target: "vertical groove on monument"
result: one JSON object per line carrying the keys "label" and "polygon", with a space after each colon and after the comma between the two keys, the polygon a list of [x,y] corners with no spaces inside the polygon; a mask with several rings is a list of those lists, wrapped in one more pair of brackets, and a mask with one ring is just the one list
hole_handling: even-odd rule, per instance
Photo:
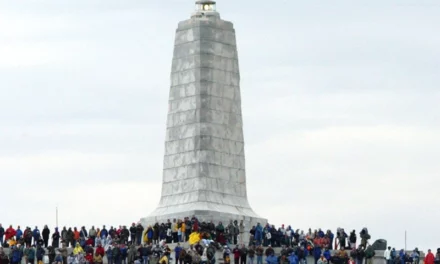
{"label": "vertical groove on monument", "polygon": [[[228,218],[241,219],[253,222],[262,220],[251,208],[247,199],[243,129],[240,90],[240,79],[235,32],[232,22],[222,21],[215,10],[206,11],[201,4],[201,9],[195,12],[191,19],[179,23],[176,35],[172,67],[163,170],[163,178],[161,199],[157,209],[148,217],[141,220],[145,222],[161,221],[168,218],[196,215],[200,215],[207,219],[224,221]],[[199,1],[209,3],[216,5],[214,1]]]}

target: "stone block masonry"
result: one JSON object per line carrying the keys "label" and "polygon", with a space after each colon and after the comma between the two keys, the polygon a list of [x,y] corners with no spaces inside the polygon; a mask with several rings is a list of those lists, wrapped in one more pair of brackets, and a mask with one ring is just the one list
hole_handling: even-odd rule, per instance
{"label": "stone block masonry", "polygon": [[201,221],[209,221],[229,223],[229,220],[243,220],[247,229],[259,222],[264,225],[266,220],[258,216],[252,209],[247,198],[245,160],[245,147],[243,133],[243,123],[241,107],[240,76],[235,31],[232,23],[221,19],[215,9],[205,8],[194,13],[191,19],[180,22],[176,34],[171,77],[163,169],[163,176],[161,200],[156,210],[140,222],[146,225],[175,218],[181,219],[195,215]]}

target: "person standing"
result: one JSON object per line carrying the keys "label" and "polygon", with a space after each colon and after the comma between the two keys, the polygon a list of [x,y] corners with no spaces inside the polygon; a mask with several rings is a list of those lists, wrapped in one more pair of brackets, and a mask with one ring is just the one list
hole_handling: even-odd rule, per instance
{"label": "person standing", "polygon": [[112,245],[109,245],[108,249],[106,250],[107,262],[109,264],[114,264],[113,254],[113,250]]}
{"label": "person standing", "polygon": [[130,232],[131,243],[134,244],[136,244],[136,233],[137,229],[135,223],[132,223],[132,225],[129,230]]}
{"label": "person standing", "polygon": [[69,246],[68,244],[69,242],[67,238],[67,230],[65,226],[64,226],[61,232],[61,241],[62,243],[66,243],[67,248]]}
{"label": "person standing", "polygon": [[142,236],[144,229],[142,225],[140,224],[142,223],[138,223],[137,227],[136,228],[136,238],[137,242],[136,240],[138,247],[142,242]]}
{"label": "person standing", "polygon": [[59,248],[60,232],[59,234],[58,228],[55,228],[55,231],[52,236],[52,247],[57,248]]}
{"label": "person standing", "polygon": [[177,220],[175,219],[173,219],[173,224],[172,222],[171,227],[172,237],[173,243],[175,243],[179,242],[178,237],[178,227]]}
{"label": "person standing", "polygon": [[120,254],[121,258],[120,256],[121,262],[119,263],[127,264],[128,249],[126,245],[124,244],[126,243],[122,243],[121,245],[120,243]]}
{"label": "person standing", "polygon": [[21,263],[23,254],[22,249],[21,250],[20,245],[16,245],[18,246],[13,246],[11,249],[11,256],[10,258],[11,264],[17,264]]}
{"label": "person standing", "polygon": [[89,231],[89,236],[92,240],[93,242],[93,246],[95,243],[95,242],[97,234],[97,229],[96,231],[94,226],[93,225]]}
{"label": "person standing", "polygon": [[245,226],[243,222],[243,220],[241,220],[239,225],[237,229],[238,229],[239,233],[239,243],[242,244],[244,243],[244,236],[245,230]]}
{"label": "person standing", "polygon": [[47,248],[48,246],[50,231],[47,225],[45,225],[42,232],[42,236],[44,241],[44,247]]}
{"label": "person standing", "polygon": [[385,259],[387,264],[391,264],[391,247],[388,247],[384,252],[384,257]]}
{"label": "person standing", "polygon": [[[138,251],[139,255],[142,259],[142,264],[148,264],[148,251],[146,247],[142,244],[141,244],[137,251]],[[134,240],[133,239],[132,246],[136,247],[136,244]],[[130,264],[130,259],[129,262]]]}
{"label": "person standing", "polygon": [[413,260],[414,264],[419,264],[420,255],[418,250],[417,248],[412,252],[411,257]]}
{"label": "person standing", "polygon": [[24,241],[26,245],[31,245],[32,243],[32,231],[30,227],[26,227],[26,228],[23,235]]}
{"label": "person standing", "polygon": [[249,248],[248,253],[249,264],[254,264],[255,251],[255,247],[253,245]]}
{"label": "person standing", "polygon": [[38,240],[39,240],[41,233],[40,235],[40,231],[36,225],[35,228],[32,232],[33,241],[33,245],[36,245]]}
{"label": "person standing", "polygon": [[257,264],[263,264],[263,258],[264,250],[261,244],[259,244],[256,250],[257,262]]}
{"label": "person standing", "polygon": [[37,263],[40,263],[38,262],[43,261],[43,258],[45,254],[45,250],[42,247],[38,246],[37,245],[36,255],[37,259]]}
{"label": "person standing", "polygon": [[75,247],[76,247],[77,242],[78,243],[80,236],[80,234],[76,227],[74,227],[73,235],[73,239],[72,246]]}
{"label": "person standing", "polygon": [[182,251],[182,246],[181,248],[180,243],[177,243],[177,245],[174,250],[175,254],[175,263],[178,264],[179,264],[179,260],[181,251]]}
{"label": "person standing", "polygon": [[70,226],[69,229],[68,229],[66,234],[67,238],[67,243],[66,243],[68,247],[70,246],[75,247],[75,235],[72,230]]}
{"label": "person standing", "polygon": [[230,252],[231,254],[230,250],[226,244],[224,247],[223,256],[224,264],[230,264]]}
{"label": "person standing", "polygon": [[[20,227],[21,226],[18,226],[16,232],[15,237],[16,235],[16,240],[18,241],[22,239],[20,238],[22,238],[24,234]],[[29,229],[30,231],[30,228]]]}
{"label": "person standing", "polygon": [[232,252],[234,256],[234,264],[239,264],[240,260],[240,248],[239,250],[238,245],[236,245]]}
{"label": "person standing", "polygon": [[427,264],[434,264],[435,260],[435,258],[432,252],[431,253],[431,249],[429,249],[427,255],[425,257],[424,263]]}
{"label": "person standing", "polygon": [[61,249],[60,247],[58,250],[60,253],[63,260],[63,263],[67,263],[67,259],[68,253],[66,245],[66,243],[62,243]]}
{"label": "person standing", "polygon": [[9,260],[8,256],[4,253],[3,247],[0,247],[0,264],[9,264]]}
{"label": "person standing", "polygon": [[356,245],[357,239],[356,231],[354,229],[350,234],[349,239],[350,249],[356,249]]}
{"label": "person standing", "polygon": [[121,264],[121,252],[119,247],[120,246],[115,243],[114,243],[112,251],[113,255],[114,264]]}
{"label": "person standing", "polygon": [[5,233],[5,229],[3,227],[1,223],[0,226],[0,246],[3,246],[4,241],[3,238]]}
{"label": "person standing", "polygon": [[228,229],[229,239],[229,243],[236,245],[237,243],[237,237],[238,231],[232,220],[230,220],[230,222],[227,228]]}
{"label": "person standing", "polygon": [[126,226],[124,225],[122,228],[120,237],[124,244],[128,244],[129,239],[130,235],[130,233]]}
{"label": "person standing", "polygon": [[35,251],[33,247],[31,246],[27,247],[24,251],[24,255],[26,259],[26,263],[29,263],[34,264],[35,260]]}
{"label": "person standing", "polygon": [[10,239],[16,235],[16,231],[12,226],[11,224],[10,227],[6,230],[4,236],[5,234],[5,242],[6,242]]}
{"label": "person standing", "polygon": [[256,245],[258,246],[262,244],[263,234],[263,229],[260,223],[257,223],[257,226],[255,228],[254,240],[256,241]]}
{"label": "person standing", "polygon": [[247,260],[248,250],[243,243],[241,250],[240,248],[240,264],[247,264]]}
{"label": "person standing", "polygon": [[[82,226],[80,232],[80,234],[78,239],[81,238],[85,239],[84,240],[88,237],[88,233],[85,227],[86,226]],[[93,256],[92,257],[93,259]]]}

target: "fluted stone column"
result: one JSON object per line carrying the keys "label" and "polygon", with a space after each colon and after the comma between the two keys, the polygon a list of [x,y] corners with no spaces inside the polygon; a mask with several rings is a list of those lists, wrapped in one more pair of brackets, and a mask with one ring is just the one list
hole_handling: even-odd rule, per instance
{"label": "fluted stone column", "polygon": [[244,144],[240,89],[240,79],[235,30],[231,22],[221,20],[219,15],[215,10],[215,1],[199,1],[196,11],[189,20],[180,22],[176,34],[172,67],[164,161],[163,166],[163,179],[161,200],[156,210],[147,217],[142,219],[143,223],[148,224],[165,221],[169,219],[196,215],[200,220],[229,223],[229,220],[243,220],[248,227],[260,221],[262,225],[267,221],[261,218],[252,210],[247,199]]}

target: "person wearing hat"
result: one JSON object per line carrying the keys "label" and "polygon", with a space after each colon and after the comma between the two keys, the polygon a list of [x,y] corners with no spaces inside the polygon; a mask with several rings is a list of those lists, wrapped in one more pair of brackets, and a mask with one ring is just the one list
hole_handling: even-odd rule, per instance
{"label": "person wearing hat", "polygon": [[59,248],[59,244],[60,238],[61,237],[59,232],[58,230],[58,226],[57,228],[56,226],[55,231],[52,236],[52,247],[57,248]]}
{"label": "person wearing hat", "polygon": [[230,264],[230,253],[231,253],[229,248],[226,244],[224,247],[223,256],[224,264]]}

